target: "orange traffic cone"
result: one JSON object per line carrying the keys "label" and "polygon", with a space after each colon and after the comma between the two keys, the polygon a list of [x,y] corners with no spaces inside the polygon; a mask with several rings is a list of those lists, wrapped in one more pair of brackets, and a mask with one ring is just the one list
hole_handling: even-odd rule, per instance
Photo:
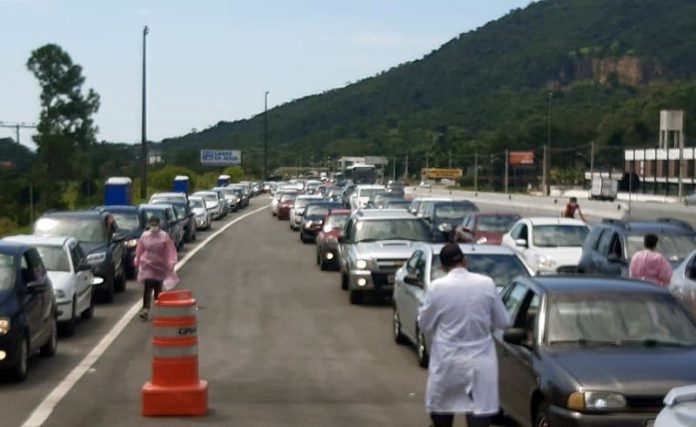
{"label": "orange traffic cone", "polygon": [[153,320],[154,331],[153,335],[152,380],[145,383],[142,389],[142,416],[187,416],[206,415],[208,408],[208,383],[199,379],[198,367],[197,312],[196,301],[193,297],[191,291],[181,290],[161,293],[155,304]]}

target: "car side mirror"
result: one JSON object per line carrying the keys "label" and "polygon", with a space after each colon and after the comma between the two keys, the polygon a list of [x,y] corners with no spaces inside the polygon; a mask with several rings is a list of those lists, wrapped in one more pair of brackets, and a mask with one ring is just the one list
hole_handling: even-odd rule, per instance
{"label": "car side mirror", "polygon": [[525,239],[516,239],[515,241],[515,245],[518,247],[522,247],[527,248],[528,246],[528,241]]}
{"label": "car side mirror", "polygon": [[32,280],[34,281],[30,281],[27,285],[27,289],[32,292],[40,292],[45,290],[49,287],[46,280],[40,281],[42,280]]}
{"label": "car side mirror", "polygon": [[416,274],[410,273],[404,277],[404,282],[410,285],[419,287],[423,288],[423,282]]}
{"label": "car side mirror", "polygon": [[509,328],[504,331],[503,336],[503,341],[510,344],[515,345],[523,345],[527,340],[527,330],[523,328]]}

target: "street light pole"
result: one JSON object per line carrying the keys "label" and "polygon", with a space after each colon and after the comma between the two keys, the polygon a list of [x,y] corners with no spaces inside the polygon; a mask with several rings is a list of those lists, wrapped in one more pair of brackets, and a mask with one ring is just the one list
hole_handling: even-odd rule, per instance
{"label": "street light pole", "polygon": [[147,76],[147,36],[149,32],[149,27],[145,26],[143,30],[142,61],[142,111],[141,134],[141,169],[141,199],[145,200],[147,197],[147,173],[148,161],[147,157],[148,153],[147,144],[147,100],[146,96],[147,82],[146,80]]}
{"label": "street light pole", "polygon": [[268,170],[268,96],[271,91],[265,91],[264,115],[264,180],[268,181],[269,177]]}
{"label": "street light pole", "polygon": [[550,196],[550,181],[551,159],[551,146],[552,138],[551,117],[553,92],[549,92],[548,99],[548,105],[547,128],[547,142],[544,159],[545,165],[544,192],[546,196]]}

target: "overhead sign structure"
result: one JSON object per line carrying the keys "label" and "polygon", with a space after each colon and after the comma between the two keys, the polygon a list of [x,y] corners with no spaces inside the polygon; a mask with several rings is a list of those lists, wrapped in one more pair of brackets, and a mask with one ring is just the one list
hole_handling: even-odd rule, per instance
{"label": "overhead sign structure", "polygon": [[533,165],[535,158],[533,151],[526,151],[522,152],[509,152],[509,165]]}
{"label": "overhead sign structure", "polygon": [[235,150],[224,150],[202,149],[200,155],[201,164],[205,166],[224,166],[241,165],[241,151]]}

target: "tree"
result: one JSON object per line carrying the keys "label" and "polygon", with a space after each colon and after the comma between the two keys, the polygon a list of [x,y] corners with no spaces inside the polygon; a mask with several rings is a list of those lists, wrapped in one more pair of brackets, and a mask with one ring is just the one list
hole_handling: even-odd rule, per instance
{"label": "tree", "polygon": [[92,178],[88,151],[90,146],[95,143],[97,130],[92,117],[98,111],[100,103],[99,95],[92,89],[83,94],[84,78],[81,65],[74,64],[70,56],[60,46],[53,44],[48,44],[33,51],[27,63],[27,67],[38,80],[41,90],[41,110],[39,123],[37,127],[38,134],[33,138],[38,148],[37,152],[46,175],[48,204],[56,202],[58,195],[52,189],[57,181],[73,179],[88,180]]}

